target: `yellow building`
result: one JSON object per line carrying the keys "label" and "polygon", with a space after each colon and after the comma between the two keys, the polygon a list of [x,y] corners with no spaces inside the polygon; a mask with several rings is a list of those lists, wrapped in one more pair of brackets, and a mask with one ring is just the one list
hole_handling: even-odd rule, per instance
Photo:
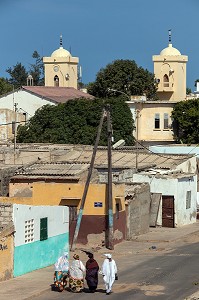
{"label": "yellow building", "polygon": [[185,55],[181,55],[180,51],[172,46],[171,39],[171,34],[169,34],[169,42],[168,47],[164,48],[159,55],[154,55],[153,57],[154,67],[154,71],[155,77],[158,83],[158,88],[157,95],[160,100],[181,101],[186,99],[186,65],[189,57]]}
{"label": "yellow building", "polygon": [[66,87],[72,87],[76,89],[77,89],[78,73],[78,68],[79,58],[77,57],[73,57],[69,51],[63,48],[62,43],[62,35],[60,38],[60,47],[52,53],[50,57],[43,57],[44,68],[45,72],[45,86]]}
{"label": "yellow building", "polygon": [[173,121],[171,116],[174,105],[178,102],[186,99],[186,64],[189,58],[185,55],[181,55],[180,51],[172,46],[171,41],[171,36],[169,33],[169,43],[167,47],[161,51],[159,55],[154,55],[153,57],[155,78],[158,84],[157,96],[159,97],[158,101],[152,101],[140,96],[140,100],[132,96],[130,101],[127,102],[131,110],[135,122],[136,130],[134,134],[135,138],[140,141],[145,142],[161,143],[162,142],[174,142],[173,129]]}
{"label": "yellow building", "polygon": [[136,129],[134,133],[135,138],[139,141],[146,142],[153,142],[157,143],[162,142],[170,142],[174,141],[173,132],[171,113],[176,102],[172,101],[145,101],[133,100],[127,102],[130,108],[134,118]]}

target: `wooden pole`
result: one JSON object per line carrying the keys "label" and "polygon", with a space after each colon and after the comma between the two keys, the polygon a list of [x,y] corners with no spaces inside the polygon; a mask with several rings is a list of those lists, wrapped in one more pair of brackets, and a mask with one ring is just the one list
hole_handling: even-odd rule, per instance
{"label": "wooden pole", "polygon": [[108,142],[108,243],[107,248],[111,249],[112,250],[114,249],[113,234],[113,211],[112,192],[112,153],[111,149],[112,133],[112,129],[110,113],[110,105],[107,105],[107,124]]}
{"label": "wooden pole", "polygon": [[102,115],[100,120],[100,124],[99,125],[96,139],[94,147],[90,165],[84,190],[82,198],[79,212],[74,235],[73,240],[71,246],[71,251],[74,251],[76,248],[77,237],[78,237],[80,227],[83,213],[84,206],[88,190],[91,177],[93,169],[98,145],[101,133],[101,131],[105,114],[105,110],[103,109]]}

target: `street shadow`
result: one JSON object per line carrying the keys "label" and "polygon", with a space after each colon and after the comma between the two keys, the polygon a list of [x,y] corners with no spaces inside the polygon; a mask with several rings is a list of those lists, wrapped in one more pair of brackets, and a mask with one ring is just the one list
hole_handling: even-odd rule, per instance
{"label": "street shadow", "polygon": [[106,293],[106,291],[102,289],[96,289],[95,292],[92,292],[88,289],[90,288],[84,288],[83,292],[86,293],[90,293],[94,294],[97,293]]}

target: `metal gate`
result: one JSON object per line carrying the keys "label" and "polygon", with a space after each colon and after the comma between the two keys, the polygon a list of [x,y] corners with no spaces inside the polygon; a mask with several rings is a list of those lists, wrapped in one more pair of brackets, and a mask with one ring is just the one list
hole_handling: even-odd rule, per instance
{"label": "metal gate", "polygon": [[167,227],[174,228],[174,196],[162,196],[162,227]]}

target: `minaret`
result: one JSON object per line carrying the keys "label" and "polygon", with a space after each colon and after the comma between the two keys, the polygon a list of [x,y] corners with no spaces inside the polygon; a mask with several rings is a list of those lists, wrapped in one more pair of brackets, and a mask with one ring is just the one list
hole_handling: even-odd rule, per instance
{"label": "minaret", "polygon": [[73,57],[69,51],[63,48],[63,46],[62,33],[60,36],[60,47],[52,53],[50,57],[44,57],[43,59],[45,74],[45,86],[66,87],[72,87],[76,89],[77,89],[78,75],[78,68],[79,58],[77,57]]}
{"label": "minaret", "polygon": [[153,55],[154,68],[154,72],[157,83],[158,81],[158,86],[157,95],[160,100],[171,101],[177,102],[186,99],[186,64],[188,60],[188,56],[181,55],[180,51],[172,46],[171,37],[171,29],[168,30],[169,36],[169,40],[168,47],[162,50],[159,55]]}

